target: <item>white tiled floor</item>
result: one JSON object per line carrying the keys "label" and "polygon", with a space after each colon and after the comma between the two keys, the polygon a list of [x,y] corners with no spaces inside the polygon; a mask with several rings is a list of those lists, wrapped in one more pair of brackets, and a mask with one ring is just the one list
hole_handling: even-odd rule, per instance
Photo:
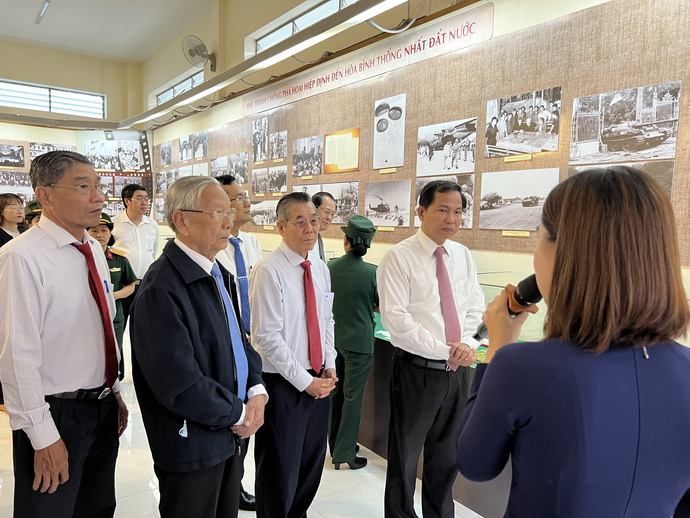
{"label": "white tiled floor", "polygon": [[[153,469],[153,462],[142,422],[141,414],[136,399],[133,384],[126,379],[123,385],[123,396],[130,410],[129,426],[121,438],[120,449],[116,470],[117,518],[150,518],[159,517],[157,506],[159,498],[156,479]],[[351,517],[364,518],[381,518],[383,514],[383,497],[386,461],[371,451],[362,448],[360,455],[369,458],[369,464],[361,470],[353,471],[346,469],[335,471],[328,456],[318,494],[309,512],[309,518]],[[13,487],[11,436],[7,415],[0,411],[0,518],[12,517]],[[254,466],[253,451],[250,447],[245,464],[244,486],[249,489],[253,487],[254,477]],[[475,513],[456,502],[456,518],[482,518]],[[415,501],[417,513],[421,516],[420,481],[418,485]],[[240,517],[246,518],[256,514],[240,511]]]}

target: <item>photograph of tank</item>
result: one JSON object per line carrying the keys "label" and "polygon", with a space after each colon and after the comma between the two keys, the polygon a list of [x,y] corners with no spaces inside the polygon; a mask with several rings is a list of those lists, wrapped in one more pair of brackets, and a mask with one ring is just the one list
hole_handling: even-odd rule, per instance
{"label": "photograph of tank", "polygon": [[642,161],[647,160],[666,160],[675,159],[681,89],[681,80],[663,83],[574,99],[570,149],[570,165]]}
{"label": "photograph of tank", "polygon": [[475,179],[475,174],[467,174],[463,175],[426,178],[416,178],[415,205],[414,217],[415,221],[415,227],[421,227],[421,221],[416,210],[419,205],[419,197],[422,190],[429,182],[439,180],[448,181],[459,184],[464,198],[466,202],[466,206],[463,212],[463,216],[461,228],[473,228],[474,199]]}
{"label": "photograph of tank", "polygon": [[[615,166],[624,166],[633,168],[644,172],[651,176],[663,189],[671,200],[673,191],[674,179],[675,161],[650,161],[648,162],[635,162],[615,164]],[[591,166],[573,166],[569,167],[568,172],[569,177],[586,170],[600,167]]]}
{"label": "photograph of tank", "polygon": [[481,187],[479,229],[535,231],[540,223],[543,206],[546,197],[559,182],[559,168],[538,169],[484,173],[481,177]]}
{"label": "photograph of tank", "polygon": [[513,155],[531,154],[559,150],[559,142],[562,86],[532,91],[523,94],[487,101],[486,129],[484,138],[485,146],[485,157],[503,157]]}
{"label": "photograph of tank", "polygon": [[278,200],[267,200],[265,201],[252,201],[251,206],[251,217],[250,224],[255,225],[276,225],[277,221],[276,207],[277,207]]}
{"label": "photograph of tank", "polygon": [[376,101],[374,107],[374,135],[373,168],[378,169],[398,167],[404,166],[404,152],[406,109],[406,94],[402,94]]}
{"label": "photograph of tank", "polygon": [[421,127],[418,129],[416,177],[421,177],[441,175],[451,173],[470,173],[475,171],[477,124],[477,117]]}
{"label": "photograph of tank", "polygon": [[375,226],[391,226],[408,227],[410,224],[410,211],[411,179],[401,180],[382,182],[367,182],[365,189],[365,216],[371,220]]}
{"label": "photograph of tank", "polygon": [[292,192],[304,192],[312,196],[319,192],[327,192],[332,195],[336,203],[336,213],[332,222],[334,224],[346,224],[352,216],[359,213],[359,181],[351,181],[349,182],[342,182],[319,184],[315,184],[293,185]]}

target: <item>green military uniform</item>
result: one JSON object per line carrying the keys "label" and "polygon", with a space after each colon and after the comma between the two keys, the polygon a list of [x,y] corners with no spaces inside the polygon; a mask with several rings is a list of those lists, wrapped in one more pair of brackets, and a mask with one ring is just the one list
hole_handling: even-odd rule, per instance
{"label": "green military uniform", "polygon": [[42,207],[38,201],[34,200],[25,205],[24,212],[25,218],[25,222],[28,226],[34,218],[42,216]]}
{"label": "green military uniform", "polygon": [[[373,359],[374,345],[374,309],[378,304],[376,277],[376,266],[365,262],[351,250],[343,256],[328,262],[334,296],[333,312],[335,323],[335,347],[338,353],[336,360],[336,370],[339,381],[333,392],[329,428],[329,447],[335,464],[355,461],[363,394]],[[353,216],[346,227],[340,227],[346,235],[352,239],[353,245],[364,244],[368,248],[376,231],[370,220],[362,216]]]}

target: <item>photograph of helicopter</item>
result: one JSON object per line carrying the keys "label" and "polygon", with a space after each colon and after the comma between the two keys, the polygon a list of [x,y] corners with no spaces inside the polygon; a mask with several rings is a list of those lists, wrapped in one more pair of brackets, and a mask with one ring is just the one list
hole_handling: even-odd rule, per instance
{"label": "photograph of helicopter", "polygon": [[410,224],[410,211],[411,179],[403,180],[381,182],[367,182],[365,189],[365,216],[369,218],[375,226],[393,226],[408,227]]}
{"label": "photograph of helicopter", "polygon": [[477,124],[477,117],[421,127],[418,129],[417,158],[416,177],[434,176],[452,173],[471,173],[475,171]]}

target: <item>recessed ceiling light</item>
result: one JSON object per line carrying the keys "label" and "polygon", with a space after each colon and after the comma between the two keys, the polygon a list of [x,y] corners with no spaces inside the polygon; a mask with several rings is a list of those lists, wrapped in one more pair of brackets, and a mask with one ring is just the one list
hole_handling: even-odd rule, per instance
{"label": "recessed ceiling light", "polygon": [[47,10],[51,3],[51,0],[45,0],[40,12],[38,16],[35,21],[36,24],[40,24]]}

